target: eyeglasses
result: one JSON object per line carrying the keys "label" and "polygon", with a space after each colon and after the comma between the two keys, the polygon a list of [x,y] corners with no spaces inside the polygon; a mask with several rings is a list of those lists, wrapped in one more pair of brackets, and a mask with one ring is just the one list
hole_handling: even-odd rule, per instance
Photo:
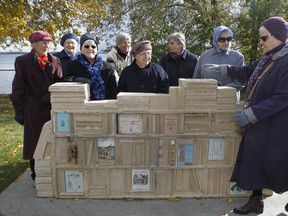
{"label": "eyeglasses", "polygon": [[269,35],[261,36],[259,39],[260,42],[262,40],[264,43],[268,38],[268,37],[272,36],[270,33]]}
{"label": "eyeglasses", "polygon": [[85,45],[84,48],[89,49],[91,47],[93,49],[97,48],[96,47],[95,45]]}
{"label": "eyeglasses", "polygon": [[219,37],[218,40],[219,42],[224,43],[227,39],[228,42],[232,41],[233,38],[231,37],[226,37],[228,38],[223,37]]}

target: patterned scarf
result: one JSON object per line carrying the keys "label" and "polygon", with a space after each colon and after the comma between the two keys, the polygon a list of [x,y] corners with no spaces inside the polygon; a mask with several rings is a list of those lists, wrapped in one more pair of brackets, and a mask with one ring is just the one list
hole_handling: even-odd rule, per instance
{"label": "patterned scarf", "polygon": [[248,82],[245,96],[246,100],[248,98],[251,91],[257,79],[262,73],[264,71],[265,67],[264,67],[267,63],[272,57],[274,53],[267,55],[263,55],[260,60],[254,71],[250,77]]}
{"label": "patterned scarf", "polygon": [[84,66],[91,76],[92,87],[92,91],[96,99],[97,100],[101,100],[105,99],[105,87],[104,82],[101,76],[101,71],[103,64],[101,57],[96,56],[96,61],[92,64],[91,64],[86,60],[85,59],[83,55],[78,55],[77,58],[78,61]]}
{"label": "patterned scarf", "polygon": [[39,53],[38,53],[34,50],[37,61],[39,64],[42,70],[45,70],[47,62],[48,62],[48,56],[49,55],[45,54],[41,56],[39,56]]}

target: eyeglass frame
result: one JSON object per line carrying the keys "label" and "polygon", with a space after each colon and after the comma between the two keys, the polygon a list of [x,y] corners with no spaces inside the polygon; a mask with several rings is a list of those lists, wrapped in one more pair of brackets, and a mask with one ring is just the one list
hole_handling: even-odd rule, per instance
{"label": "eyeglass frame", "polygon": [[233,37],[229,36],[230,37],[219,37],[217,41],[223,43],[226,41],[229,42],[233,41]]}
{"label": "eyeglass frame", "polygon": [[260,36],[259,38],[259,42],[262,40],[264,43],[268,38],[269,37],[273,35],[271,34],[267,34],[269,35]]}
{"label": "eyeglass frame", "polygon": [[97,46],[95,45],[86,45],[82,47],[86,48],[84,49],[89,49],[91,46],[92,49],[96,49]]}

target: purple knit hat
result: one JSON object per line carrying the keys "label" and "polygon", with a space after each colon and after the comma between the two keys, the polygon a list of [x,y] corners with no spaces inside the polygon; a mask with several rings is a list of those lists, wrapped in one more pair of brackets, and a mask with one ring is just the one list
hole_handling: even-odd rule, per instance
{"label": "purple knit hat", "polygon": [[72,39],[76,40],[76,41],[79,45],[79,41],[80,41],[78,37],[78,36],[75,35],[75,34],[68,32],[67,34],[63,35],[60,42],[61,46],[64,46],[65,41],[68,39]]}
{"label": "purple knit hat", "polygon": [[281,17],[271,17],[267,19],[262,23],[262,26],[266,28],[274,37],[281,41],[285,43],[287,39],[288,35],[288,23]]}
{"label": "purple knit hat", "polygon": [[82,35],[80,39],[80,50],[81,50],[83,45],[86,40],[93,40],[97,46],[98,49],[99,42],[99,38],[92,34],[88,33],[87,33],[83,35]]}
{"label": "purple knit hat", "polygon": [[139,53],[145,50],[152,50],[151,42],[148,40],[143,40],[145,41],[141,41],[134,45],[131,51],[130,52],[134,57]]}

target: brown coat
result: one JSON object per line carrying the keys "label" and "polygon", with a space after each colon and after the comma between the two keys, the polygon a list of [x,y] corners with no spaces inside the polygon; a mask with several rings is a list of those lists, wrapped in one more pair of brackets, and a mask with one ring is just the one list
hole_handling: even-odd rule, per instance
{"label": "brown coat", "polygon": [[41,98],[48,93],[48,89],[50,85],[60,80],[62,76],[62,67],[59,59],[49,54],[48,55],[48,62],[45,70],[42,70],[35,58],[34,52],[32,50],[31,52],[23,55],[16,58],[15,63],[15,73],[12,85],[12,91],[10,98],[14,107],[15,112],[24,113],[24,134],[23,155],[23,159],[33,159],[33,155],[40,135],[43,124],[51,119],[50,114],[51,104],[44,104],[41,102]]}

